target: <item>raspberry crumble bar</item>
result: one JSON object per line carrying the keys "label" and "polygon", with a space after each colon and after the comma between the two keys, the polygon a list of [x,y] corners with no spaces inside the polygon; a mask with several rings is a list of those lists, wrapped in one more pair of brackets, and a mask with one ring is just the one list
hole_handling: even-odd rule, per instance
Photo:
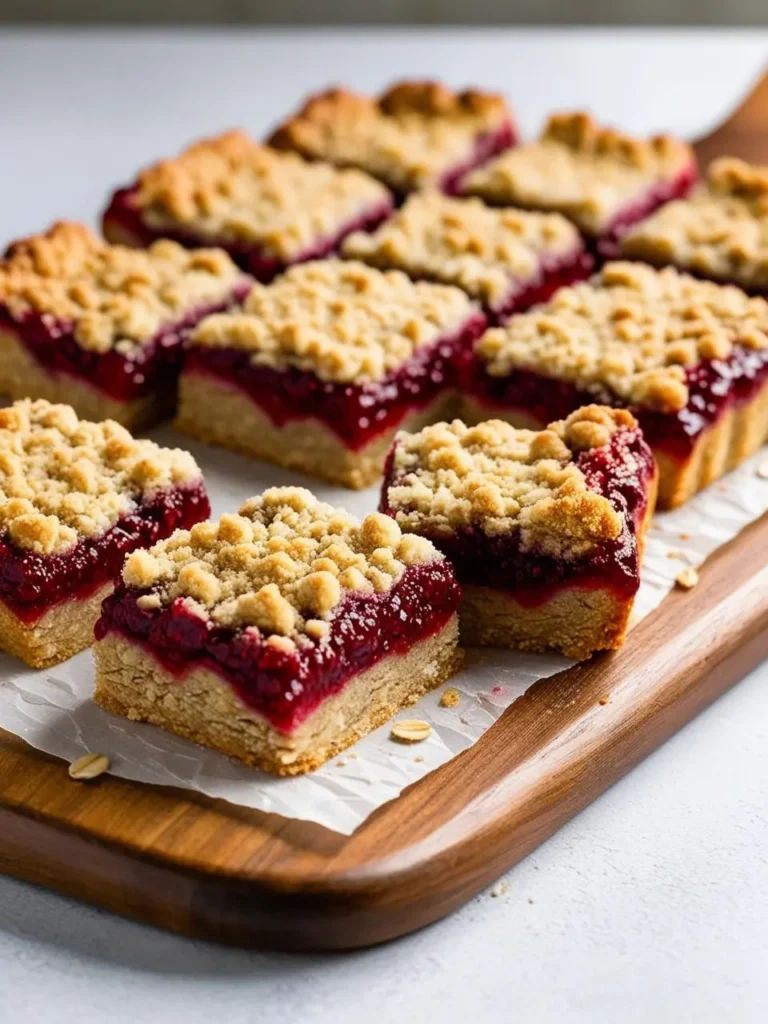
{"label": "raspberry crumble bar", "polygon": [[0,411],[0,648],[38,668],[60,663],[91,644],[102,600],[112,591],[126,554],[169,536],[177,528],[192,526],[211,513],[201,472],[188,452],[161,448],[149,440],[135,440],[125,428],[112,421],[97,424],[78,419],[72,407],[25,399]]}
{"label": "raspberry crumble bar", "polygon": [[147,425],[173,410],[182,342],[189,331],[204,315],[224,308],[245,294],[249,285],[227,255],[218,249],[189,252],[169,240],[156,243],[143,253],[106,243],[81,224],[60,222],[44,234],[13,243],[0,264],[0,392],[12,398],[33,397],[71,404],[80,415],[95,420],[110,418],[131,427]]}
{"label": "raspberry crumble bar", "polygon": [[343,242],[341,254],[383,269],[401,269],[413,279],[425,279],[458,286],[483,305],[492,322],[502,323],[512,314],[546,300],[559,287],[587,277],[595,265],[574,225],[561,215],[487,207],[476,199],[454,199],[436,192],[411,195],[393,217],[372,234],[354,233]]}
{"label": "raspberry crumble bar", "polygon": [[460,179],[469,171],[516,143],[517,134],[511,112],[503,96],[471,89],[456,93],[437,82],[413,82],[398,83],[376,99],[337,88],[310,97],[301,110],[276,130],[269,141],[273,146],[299,152],[307,157],[362,169],[383,181],[400,197],[412,191],[434,186],[446,192],[454,192]]}
{"label": "raspberry crumble bar", "polygon": [[686,195],[696,181],[697,172],[694,154],[687,144],[669,136],[638,139],[598,125],[589,114],[579,112],[552,115],[539,140],[509,151],[469,175],[464,184],[464,193],[478,196],[490,204],[559,212],[573,221],[586,237],[594,242],[603,257],[617,256],[617,241],[628,228],[667,201]]}
{"label": "raspberry crumble bar", "polygon": [[404,530],[430,539],[454,565],[462,590],[460,625],[462,643],[512,647],[532,651],[555,649],[580,660],[599,650],[621,647],[639,582],[639,570],[644,534],[654,509],[656,473],[653,456],[630,412],[591,405],[537,432],[514,428],[504,421],[492,420],[469,427],[459,420],[430,426],[415,434],[399,433],[389,460],[381,507]]}
{"label": "raspberry crumble bar", "polygon": [[735,284],[752,293],[768,294],[768,166],[751,165],[734,158],[723,158],[713,162],[708,171],[706,182],[689,199],[672,202],[632,229],[622,240],[622,255],[658,266],[670,264],[704,278]]}
{"label": "raspberry crumble bar", "polygon": [[365,487],[379,478],[396,428],[415,428],[444,417],[452,402],[456,366],[471,353],[471,344],[482,332],[487,319],[460,289],[424,282],[413,282],[400,271],[382,272],[359,263],[336,260],[304,264],[293,268],[269,285],[255,285],[240,309],[206,318],[191,335],[180,380],[177,427],[193,437],[357,488]]}
{"label": "raspberry crumble bar", "polygon": [[274,774],[291,775],[311,771],[447,679],[461,663],[457,641],[459,588],[451,565],[426,539],[402,534],[396,523],[377,512],[361,521],[318,500],[304,488],[276,488],[246,502],[237,514],[200,524],[127,559],[119,588],[105,603],[97,628],[95,701],[109,711],[154,724]]}
{"label": "raspberry crumble bar", "polygon": [[768,302],[736,288],[699,280],[669,268],[659,271],[642,263],[608,263],[592,281],[558,291],[547,305],[512,318],[506,327],[490,329],[478,342],[466,375],[464,417],[472,421],[497,416],[520,426],[539,427],[591,401],[630,408],[639,421],[660,467],[659,504],[668,509],[679,505],[759,449],[768,437]]}
{"label": "raspberry crumble bar", "polygon": [[174,159],[163,161],[143,171],[134,185],[116,191],[103,218],[104,235],[112,241],[143,248],[159,238],[170,238],[190,248],[214,245],[225,249],[236,263],[261,281],[269,281],[289,265],[328,255],[350,231],[375,227],[392,211],[392,196],[380,182],[360,171],[307,161],[295,153],[279,152],[254,141],[242,131],[233,131],[193,144]]}

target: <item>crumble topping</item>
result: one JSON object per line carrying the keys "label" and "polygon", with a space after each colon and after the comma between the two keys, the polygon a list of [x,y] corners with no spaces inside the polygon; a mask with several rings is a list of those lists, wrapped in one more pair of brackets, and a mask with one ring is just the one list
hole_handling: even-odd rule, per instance
{"label": "crumble topping", "polygon": [[122,578],[128,586],[154,589],[139,599],[143,607],[162,607],[182,598],[194,614],[221,627],[254,627],[273,637],[273,644],[289,651],[298,636],[319,642],[327,634],[328,624],[348,591],[373,594],[387,592],[409,565],[443,558],[427,539],[403,534],[394,520],[377,512],[361,521],[344,511],[321,502],[303,487],[272,488],[242,505],[238,514],[224,514],[218,522],[197,523],[190,531],[178,531],[149,550],[136,551],[126,560]]}
{"label": "crumble topping", "polygon": [[72,326],[75,341],[84,349],[102,353],[118,346],[124,351],[149,341],[160,328],[179,320],[197,308],[226,300],[243,275],[224,251],[216,249],[187,250],[173,242],[162,239],[143,251],[106,243],[82,224],[59,221],[44,234],[14,243],[0,266],[0,300],[15,319],[21,320],[30,313],[42,314]]}
{"label": "crumble topping", "polygon": [[174,227],[190,230],[214,244],[221,241],[254,243],[283,260],[294,259],[319,239],[335,236],[345,225],[375,207],[388,205],[391,196],[382,184],[357,169],[342,170],[325,163],[308,162],[295,153],[278,152],[254,141],[244,131],[233,131],[195,143],[176,158],[160,162],[140,173],[135,200],[148,224],[159,229]]}
{"label": "crumble topping", "polygon": [[557,557],[580,557],[598,542],[618,538],[624,522],[621,515],[605,497],[588,488],[584,475],[574,462],[577,453],[607,444],[616,431],[634,429],[637,425],[630,412],[594,405],[585,407],[540,431],[517,429],[500,420],[490,420],[468,428],[461,420],[428,426],[416,434],[397,433],[392,468],[392,482],[386,489],[385,501],[402,530],[427,531],[435,537],[474,527],[491,537],[518,532],[523,550],[535,547]]}
{"label": "crumble topping", "polygon": [[459,329],[475,308],[466,294],[457,288],[425,282],[413,282],[401,271],[382,272],[361,263],[332,260],[299,264],[268,285],[255,284],[240,310],[209,316],[200,323],[190,337],[190,345],[248,350],[254,363],[282,368],[290,366],[312,373],[324,381],[355,384],[382,379],[405,362],[415,350]]}
{"label": "crumble topping", "polygon": [[309,157],[362,168],[400,190],[414,189],[437,183],[441,175],[471,155],[476,138],[512,120],[511,110],[501,95],[471,89],[457,93],[436,82],[404,82],[392,87],[377,99],[337,88],[312,96],[300,111],[276,130],[269,141],[277,148],[295,150]]}
{"label": "crumble topping", "polygon": [[543,260],[565,256],[582,248],[579,233],[569,221],[560,215],[489,208],[476,199],[452,199],[437,193],[413,194],[395,215],[373,234],[360,232],[349,235],[342,245],[342,253],[383,269],[398,268],[415,276],[422,276],[461,287],[473,297],[488,303],[499,303],[509,295],[511,282],[536,278]]}
{"label": "crumble topping", "polygon": [[513,317],[505,327],[488,330],[477,342],[474,350],[490,375],[501,378],[520,368],[565,381],[598,395],[607,390],[624,401],[667,413],[680,411],[690,399],[685,369],[703,360],[727,358],[735,345],[758,350],[768,346],[768,301],[748,296],[738,288],[698,280],[669,268],[658,271],[642,264],[610,262],[589,282],[559,290],[548,303],[537,310]]}
{"label": "crumble topping", "polygon": [[657,136],[647,139],[634,138],[597,124],[586,112],[555,114],[549,119],[539,140],[507,151],[471,173],[465,181],[465,191],[497,205],[514,205],[558,211],[576,223],[586,234],[597,235],[605,231],[620,212],[655,184],[670,181],[695,162],[692,150],[683,142],[669,136]]}
{"label": "crumble topping", "polygon": [[764,290],[768,288],[768,166],[751,165],[740,160],[726,157],[713,162],[709,169],[706,182],[688,199],[671,202],[630,231],[622,243],[622,253],[628,257],[643,259],[656,264],[673,263],[707,277],[731,281],[749,289]]}
{"label": "crumble topping", "polygon": [[14,545],[40,555],[60,554],[76,545],[80,539],[101,535],[155,491],[172,486],[182,486],[202,477],[192,456],[182,450],[161,448],[150,440],[135,440],[125,428],[110,420],[97,424],[79,419],[71,407],[26,399],[0,410],[0,527]]}

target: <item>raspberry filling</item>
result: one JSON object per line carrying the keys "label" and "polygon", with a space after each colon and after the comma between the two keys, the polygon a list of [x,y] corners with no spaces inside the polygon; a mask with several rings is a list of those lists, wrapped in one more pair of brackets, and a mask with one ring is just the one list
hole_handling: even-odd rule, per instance
{"label": "raspberry filling", "polygon": [[281,369],[252,363],[250,352],[235,349],[195,346],[187,349],[183,374],[210,375],[245,393],[269,418],[279,428],[292,421],[318,420],[336,435],[350,451],[358,451],[383,433],[397,427],[411,410],[426,408],[440,395],[456,384],[459,360],[467,358],[473,343],[483,332],[487,324],[486,316],[478,312],[470,316],[457,332],[417,349],[409,359],[382,380],[358,385],[322,381],[312,373],[294,368]]}
{"label": "raspberry filling", "polygon": [[[448,534],[423,532],[453,564],[460,584],[489,587],[507,592],[525,607],[537,607],[547,602],[566,586],[584,589],[611,589],[619,599],[630,599],[639,588],[639,558],[637,532],[647,512],[649,486],[655,471],[652,453],[638,430],[620,430],[615,433],[608,444],[579,454],[574,464],[584,473],[588,487],[606,497],[617,510],[624,513],[624,525],[618,539],[597,543],[586,556],[574,559],[554,556],[533,548],[521,549],[519,532],[490,537],[476,526]],[[394,453],[390,453],[380,507],[385,514],[394,515],[386,500],[388,488],[399,483],[397,476],[391,473]]]}
{"label": "raspberry filling", "polygon": [[647,217],[665,203],[686,197],[697,182],[698,176],[696,165],[692,164],[671,180],[658,183],[651,188],[639,199],[620,212],[597,242],[597,251],[604,260],[620,258],[620,238],[634,225]]}
{"label": "raspberry filling", "polygon": [[472,152],[465,160],[451,168],[441,176],[439,184],[440,190],[449,195],[459,195],[462,179],[468,174],[492,158],[515,145],[518,140],[515,128],[511,121],[507,120],[495,130],[481,134],[475,140]]}
{"label": "raspberry filling", "polygon": [[274,728],[287,735],[297,728],[325,699],[341,691],[349,680],[389,655],[402,655],[443,628],[457,609],[460,593],[451,564],[441,560],[409,567],[385,594],[349,593],[334,615],[326,638],[320,643],[299,640],[294,651],[288,652],[271,645],[255,627],[236,630],[217,626],[190,613],[181,599],[161,609],[141,610],[136,603],[143,591],[121,585],[103,604],[101,617],[96,626],[97,640],[113,631],[142,647],[181,682],[191,669],[204,668],[213,671],[230,685],[245,705],[264,716]]}
{"label": "raspberry filling", "polygon": [[373,231],[392,213],[393,200],[385,200],[371,206],[340,226],[333,234],[318,239],[311,245],[289,260],[272,255],[262,245],[205,238],[190,231],[174,228],[153,228],[144,221],[141,209],[135,204],[136,186],[115,191],[103,218],[104,232],[109,235],[114,228],[116,237],[129,240],[138,247],[146,247],[158,239],[168,238],[188,248],[214,245],[225,250],[236,264],[263,283],[268,283],[290,265],[327,257],[332,254],[347,235],[355,231]]}
{"label": "raspberry filling", "polygon": [[509,293],[499,304],[489,307],[488,313],[490,322],[495,325],[503,325],[513,313],[519,313],[548,300],[558,289],[588,278],[596,265],[592,255],[584,249],[579,249],[562,257],[542,259],[538,274],[532,279],[518,281],[513,283]]}
{"label": "raspberry filling", "polygon": [[22,622],[32,624],[54,606],[62,602],[86,599],[119,574],[125,557],[137,548],[148,547],[179,529],[187,529],[210,516],[210,507],[203,479],[188,486],[162,489],[140,503],[135,510],[123,516],[107,532],[95,537],[82,539],[72,548],[62,554],[45,556],[17,548],[9,542],[7,534],[0,539],[0,599]]}
{"label": "raspberry filling", "polygon": [[[628,406],[641,425],[645,438],[652,447],[678,462],[688,460],[701,433],[714,424],[729,408],[740,406],[752,400],[768,379],[768,350],[753,350],[736,345],[726,359],[706,360],[685,369],[690,400],[684,409],[674,413],[661,413],[641,407]],[[502,413],[516,410],[538,424],[545,424],[565,417],[583,405],[597,401],[605,405],[620,406],[625,404],[607,390],[594,393],[581,390],[571,383],[546,377],[529,370],[516,370],[506,377],[493,377],[486,373],[482,363],[476,359],[465,368],[464,389],[492,414],[494,409]]]}
{"label": "raspberry filling", "polygon": [[14,318],[5,306],[0,305],[0,331],[11,335],[27,350],[46,372],[52,375],[62,374],[82,379],[109,397],[122,402],[130,402],[151,394],[167,397],[170,406],[175,395],[183,342],[200,320],[209,314],[225,310],[234,303],[241,302],[251,286],[245,282],[236,288],[226,301],[198,306],[173,323],[164,326],[148,341],[125,354],[113,348],[105,352],[87,350],[78,344],[73,335],[74,325],[70,322],[57,320],[48,314],[30,312],[19,319]]}

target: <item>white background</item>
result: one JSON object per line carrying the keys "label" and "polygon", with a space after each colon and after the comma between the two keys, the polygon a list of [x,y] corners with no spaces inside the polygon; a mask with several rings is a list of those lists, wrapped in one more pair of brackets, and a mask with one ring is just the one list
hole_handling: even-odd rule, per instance
{"label": "white background", "polygon": [[[239,952],[167,936],[9,880],[0,880],[0,1024],[169,1022],[246,1024],[279,1021],[301,1024],[453,1021],[611,1024],[755,1022],[768,1020],[768,669],[756,672],[508,875],[508,891],[497,897],[484,893],[447,921],[388,947],[348,956],[304,957]],[[234,35],[0,35],[0,122],[3,128],[1,239],[41,228],[57,216],[91,219],[112,185],[127,179],[143,161],[171,152],[195,134],[241,123],[259,132],[305,92],[334,79],[370,89],[395,76],[421,74],[504,89],[518,108],[525,131],[531,132],[550,108],[584,105],[632,130],[669,128],[692,135],[713,125],[766,61],[768,33],[523,33],[458,31],[454,33],[274,36]]]}

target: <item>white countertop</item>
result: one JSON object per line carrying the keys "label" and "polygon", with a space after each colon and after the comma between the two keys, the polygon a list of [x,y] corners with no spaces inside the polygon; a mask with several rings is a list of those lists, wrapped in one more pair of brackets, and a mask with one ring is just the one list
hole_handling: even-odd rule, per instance
{"label": "white countertop", "polygon": [[[171,1024],[286,1022],[308,1024],[452,1021],[611,1024],[765,1022],[768,1011],[768,665],[764,665],[506,876],[509,890],[495,897],[487,891],[446,921],[397,943],[360,954],[331,957],[249,953],[182,940],[7,879],[0,879],[0,1024]],[[306,92],[334,80],[373,90],[394,77],[436,75],[454,84],[475,84],[506,90],[517,108],[525,132],[532,132],[550,109],[585,105],[630,130],[668,129],[693,134],[711,128],[758,73],[768,53],[768,32],[531,32],[493,31],[256,34],[255,33],[0,33],[0,91],[4,98],[0,243],[65,216],[92,220],[112,185],[127,181],[143,162],[171,152],[196,135],[240,123],[259,133]]]}

